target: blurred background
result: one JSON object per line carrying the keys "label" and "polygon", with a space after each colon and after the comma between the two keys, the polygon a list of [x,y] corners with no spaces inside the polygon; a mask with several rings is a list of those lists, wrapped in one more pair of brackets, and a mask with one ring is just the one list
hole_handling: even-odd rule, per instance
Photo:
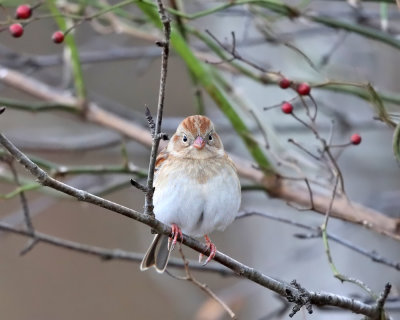
{"label": "blurred background", "polygon": [[[232,45],[231,31],[235,32],[237,53],[262,69],[281,73],[288,78],[315,84],[327,81],[371,83],[383,98],[383,106],[395,123],[398,119],[400,47],[398,39],[400,14],[394,2],[290,1],[289,5],[305,15],[294,19],[257,4],[234,5],[184,23],[205,35],[206,28],[227,47]],[[5,319],[229,319],[223,309],[192,283],[150,271],[140,272],[138,263],[123,261],[103,261],[99,258],[41,243],[24,255],[19,255],[28,238],[0,231],[0,308]],[[133,164],[146,171],[150,149],[115,130],[93,123],[78,113],[58,111],[34,112],[8,104],[9,100],[22,102],[27,106],[41,100],[2,80],[5,70],[13,70],[47,84],[55,92],[74,92],[74,78],[66,44],[53,44],[50,35],[61,27],[49,15],[48,3],[28,2],[34,7],[33,18],[24,27],[23,37],[16,39],[9,34],[8,26],[14,22],[14,11],[21,1],[2,2],[0,45],[0,104],[9,106],[0,119],[1,132],[29,155],[66,166],[123,165],[123,149]],[[72,32],[81,58],[83,78],[88,100],[96,103],[106,110],[146,129],[145,105],[156,115],[160,69],[160,50],[153,42],[161,36],[144,12],[133,2],[90,21],[66,19],[68,24],[80,22]],[[333,121],[333,144],[347,143],[351,134],[356,132],[363,136],[361,145],[347,147],[336,153],[349,198],[393,218],[400,218],[400,172],[392,148],[393,128],[376,119],[377,111],[368,97],[325,88],[312,88],[312,95],[318,106],[317,128],[322,137],[329,138]],[[220,251],[272,277],[289,282],[295,279],[308,290],[333,292],[369,302],[366,292],[351,283],[342,283],[333,276],[321,238],[301,239],[293,235],[308,232],[289,225],[259,217],[249,217],[236,221],[223,232],[215,232],[211,237]],[[148,227],[119,215],[46,189],[25,192],[35,229],[41,232],[85,244],[140,253],[144,253],[153,237]],[[296,156],[309,176],[331,189],[332,185],[321,166],[287,141],[291,137],[311,150],[318,150],[318,142],[310,131],[278,108],[263,110],[297,96],[294,90],[283,90],[272,80],[265,85],[239,72],[231,72],[228,63],[212,65],[232,88],[232,104],[258,142],[263,139],[259,125],[249,111],[253,112],[271,139],[274,153]],[[199,108],[196,91],[201,86],[194,83],[182,58],[172,49],[169,64],[163,130],[171,135],[184,117],[203,112],[212,119],[229,153],[254,161],[228,119],[204,90],[199,89],[203,101]],[[205,284],[233,309],[239,319],[286,319],[292,306],[270,291],[244,279],[205,272],[193,272],[194,277]],[[331,241],[331,253],[338,270],[344,274],[362,281],[378,294],[389,281],[393,286],[388,309],[393,319],[400,319],[399,270],[379,263]],[[132,174],[100,174],[58,175],[62,181],[139,211],[143,209],[144,195],[129,184]],[[396,262],[400,261],[399,241],[345,221],[330,219],[328,231],[341,238]],[[325,217],[313,211],[299,211],[278,198],[272,198],[263,190],[243,191],[242,210],[263,212],[318,228]],[[0,164],[0,220],[16,227],[25,227],[19,196],[4,198],[17,187],[10,177],[9,167],[4,162]],[[118,1],[55,1],[60,11],[79,16],[89,16]],[[313,316],[301,309],[293,319],[360,319],[361,316],[340,309],[315,307]],[[392,44],[376,38],[371,39],[345,28],[333,28],[313,20],[309,17],[324,17],[364,29],[392,40]],[[189,34],[191,49],[200,54],[200,60],[221,61],[199,38]],[[183,1],[185,12],[195,13],[220,6],[222,1]],[[34,179],[16,163],[21,183],[32,183]],[[196,259],[197,253],[184,246],[185,256]],[[183,270],[170,268],[171,275],[185,275]],[[242,185],[251,186],[255,183],[243,178]],[[255,72],[260,72],[245,63],[236,62]],[[283,168],[282,174],[292,175],[292,170]],[[173,6],[174,1],[164,1],[166,6]],[[302,104],[296,99],[295,108]]]}

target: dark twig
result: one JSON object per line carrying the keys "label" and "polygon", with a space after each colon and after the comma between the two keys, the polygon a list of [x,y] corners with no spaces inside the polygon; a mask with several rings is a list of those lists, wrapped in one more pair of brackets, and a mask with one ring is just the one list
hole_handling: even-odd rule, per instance
{"label": "dark twig", "polygon": [[293,140],[295,139],[290,138],[289,137],[288,142],[291,143],[304,152],[311,157],[318,161],[322,160],[321,159],[320,157],[314,154],[308,150],[300,144],[297,142]]}
{"label": "dark twig", "polygon": [[144,192],[145,194],[148,190],[147,187],[138,182],[133,179],[130,179],[130,181],[131,185],[140,190]]}
{"label": "dark twig", "polygon": [[[167,235],[171,234],[171,228],[146,214],[133,210],[113,202],[94,195],[88,192],[74,188],[51,177],[36,165],[11,143],[4,135],[0,134],[0,142],[10,153],[19,162],[29,171],[34,175],[41,184],[57,190],[72,196],[81,201],[88,202],[114,212],[143,223],[161,233]],[[218,251],[213,260],[225,266],[233,271],[237,274],[273,291],[283,296],[287,296],[287,290],[290,290],[293,296],[296,296],[298,289],[284,282],[279,281],[260,272]],[[376,306],[366,304],[358,300],[330,293],[313,292],[309,290],[310,300],[311,304],[334,306],[345,309],[371,317],[376,316],[378,312]],[[209,254],[209,248],[203,243],[184,235],[182,243],[199,252]],[[20,233],[28,233],[24,231]]]}
{"label": "dark twig", "polygon": [[[243,62],[257,70],[263,73],[268,73],[268,70],[265,69],[245,58],[236,50],[236,39],[235,34],[233,31],[231,32],[232,42],[231,48],[229,48],[222,43],[218,38],[208,30],[206,30],[206,33],[222,48],[227,52],[232,55],[232,58],[222,61],[225,62],[231,62],[235,60],[238,60]],[[217,63],[212,63],[215,64],[219,64]]]}
{"label": "dark twig", "polygon": [[384,305],[391,290],[392,285],[390,283],[386,283],[385,287],[383,291],[377,301],[377,308],[379,312],[379,319],[387,319],[384,315]]}
{"label": "dark twig", "polygon": [[[290,177],[284,176],[280,174],[277,174],[277,178],[282,179],[290,180],[295,181],[304,181],[308,191],[310,200],[310,205],[306,208],[301,209],[303,210],[314,210],[315,208],[313,197],[313,192],[311,187],[310,180],[306,177]],[[287,203],[290,205],[292,205],[293,204]]]}
{"label": "dark twig", "polygon": [[325,66],[329,63],[331,58],[338,48],[342,45],[348,34],[347,32],[341,32],[338,37],[328,52],[323,55],[319,63],[318,68],[326,67]]}
{"label": "dark twig", "polygon": [[250,113],[255,121],[258,127],[261,132],[262,135],[265,142],[265,147],[267,150],[270,149],[270,146],[267,133],[263,126],[262,125],[260,120],[256,115],[253,110],[249,109]]}
{"label": "dark twig", "polygon": [[164,40],[156,43],[162,48],[161,71],[157,113],[157,118],[154,132],[149,164],[145,201],[145,213],[154,218],[153,194],[154,192],[153,184],[156,159],[159,146],[162,120],[165,96],[166,83],[168,66],[170,31],[171,33],[170,24],[170,20],[166,14],[165,9],[161,0],[157,0],[158,10],[163,27],[164,35]]}
{"label": "dark twig", "polygon": [[[312,156],[317,160],[321,160],[323,155],[325,154],[328,156],[330,163],[333,168],[332,170],[334,174],[338,176],[341,192],[346,196],[344,185],[344,180],[343,175],[335,159],[330,150],[330,146],[329,146],[324,138],[322,138],[318,131],[315,128],[315,123],[313,119],[307,111],[307,114],[313,124],[309,124],[303,120],[293,113],[292,114],[293,117],[311,131],[315,136],[317,140],[319,140],[322,146],[322,151],[320,157],[316,156]],[[296,145],[299,147],[305,152],[311,156],[313,155],[303,147]],[[307,104],[301,99],[305,105]]]}

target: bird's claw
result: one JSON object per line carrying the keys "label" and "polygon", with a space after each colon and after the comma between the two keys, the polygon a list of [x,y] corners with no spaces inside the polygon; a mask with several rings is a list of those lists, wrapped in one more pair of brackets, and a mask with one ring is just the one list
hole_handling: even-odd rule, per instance
{"label": "bird's claw", "polygon": [[[171,232],[171,236],[168,240],[168,250],[172,251],[177,243],[178,237],[178,235],[182,244],[183,239],[183,235],[181,230],[179,226],[175,224],[172,224],[171,227],[172,231]],[[172,245],[171,243],[172,241]]]}
{"label": "bird's claw", "polygon": [[[215,256],[217,251],[216,246],[213,244],[208,236],[205,236],[207,247],[207,251],[210,250],[210,253],[208,257],[204,263],[201,265],[203,266],[207,265]],[[201,263],[203,257],[203,253],[200,253],[199,258],[199,263]]]}

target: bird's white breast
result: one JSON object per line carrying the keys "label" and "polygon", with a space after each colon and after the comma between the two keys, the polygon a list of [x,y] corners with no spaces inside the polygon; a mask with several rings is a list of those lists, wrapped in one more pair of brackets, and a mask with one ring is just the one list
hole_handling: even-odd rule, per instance
{"label": "bird's white breast", "polygon": [[172,166],[162,166],[156,175],[154,199],[154,211],[157,219],[168,225],[175,223],[181,228],[183,232],[189,235],[197,237],[205,235],[215,230],[222,230],[234,220],[237,214],[240,204],[241,199],[240,184],[237,176],[236,171],[226,158],[222,159],[208,160],[186,160],[181,163],[176,163]]}

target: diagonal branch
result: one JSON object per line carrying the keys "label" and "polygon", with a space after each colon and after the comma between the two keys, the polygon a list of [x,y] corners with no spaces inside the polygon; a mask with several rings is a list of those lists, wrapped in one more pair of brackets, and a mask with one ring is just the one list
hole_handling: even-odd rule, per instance
{"label": "diagonal branch", "polygon": [[[227,267],[240,276],[248,279],[285,297],[300,297],[299,300],[306,292],[309,303],[317,305],[325,305],[334,306],[371,317],[375,317],[381,313],[382,308],[375,305],[369,305],[357,300],[350,298],[330,293],[309,291],[299,292],[299,289],[282,281],[277,280],[264,274],[259,271],[244,264],[220,252],[217,252],[214,260]],[[171,233],[171,228],[148,215],[128,208],[113,202],[94,195],[86,191],[77,189],[50,177],[46,172],[41,169],[12,144],[3,134],[0,134],[0,142],[17,161],[21,163],[32,175],[36,177],[41,184],[72,196],[81,201],[87,202],[104,208],[110,211],[121,214],[127,217],[141,222],[154,229],[156,232],[168,235]],[[209,254],[209,248],[203,243],[184,235],[182,243],[199,252]],[[303,301],[293,301],[297,305]]]}

